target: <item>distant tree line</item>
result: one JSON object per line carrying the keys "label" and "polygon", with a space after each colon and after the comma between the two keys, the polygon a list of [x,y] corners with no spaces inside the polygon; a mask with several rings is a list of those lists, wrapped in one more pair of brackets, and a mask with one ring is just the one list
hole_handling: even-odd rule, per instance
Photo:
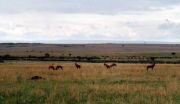
{"label": "distant tree line", "polygon": [[151,59],[152,60],[156,59],[156,63],[172,63],[177,64],[175,63],[180,63],[180,57],[161,57],[163,56],[157,57],[152,57],[148,56],[150,57],[144,56],[130,56],[118,57],[102,56],[72,56],[72,54],[70,54],[67,56],[52,56],[48,53],[45,53],[44,56],[31,56],[33,55],[25,56],[12,56],[8,54],[4,55],[1,55],[0,58],[0,63],[5,62],[3,61],[14,60],[20,60],[37,61],[72,61],[87,62],[96,63],[105,62],[109,62],[126,63],[149,63]]}

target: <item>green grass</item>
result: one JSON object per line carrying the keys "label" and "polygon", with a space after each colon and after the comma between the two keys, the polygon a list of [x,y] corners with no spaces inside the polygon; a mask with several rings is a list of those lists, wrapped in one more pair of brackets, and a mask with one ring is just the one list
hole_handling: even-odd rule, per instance
{"label": "green grass", "polygon": [[[151,92],[141,92],[144,90],[140,89],[136,91],[129,92],[130,89],[126,88],[122,92],[118,92],[109,90],[109,88],[105,88],[104,84],[100,83],[95,83],[94,85],[91,83],[87,83],[83,84],[84,81],[74,82],[76,81],[66,83],[62,83],[58,81],[26,81],[25,82],[15,83],[4,83],[4,84],[0,86],[1,90],[0,91],[0,103],[3,104],[11,104],[15,103],[20,104],[46,104],[44,103],[51,104],[59,104],[63,103],[68,104],[85,104],[90,103],[105,104],[158,104],[162,104],[164,103],[171,104],[169,103],[178,104],[180,99],[180,95],[178,94],[169,94],[165,96],[161,95],[158,95]],[[120,84],[124,84],[125,86],[134,88],[140,85],[141,87],[146,88],[150,87],[151,88],[157,90],[165,90],[164,83],[160,82],[158,87],[154,87],[148,85],[147,82],[141,81],[134,82],[132,81],[125,81],[119,80],[121,81],[116,81],[112,83],[105,83],[108,87],[112,85],[113,86],[117,86]],[[103,88],[98,90],[97,89],[98,85],[99,86]],[[154,82],[155,86],[159,82]],[[153,81],[149,83],[153,84]],[[92,82],[90,81],[85,81],[88,82]]]}

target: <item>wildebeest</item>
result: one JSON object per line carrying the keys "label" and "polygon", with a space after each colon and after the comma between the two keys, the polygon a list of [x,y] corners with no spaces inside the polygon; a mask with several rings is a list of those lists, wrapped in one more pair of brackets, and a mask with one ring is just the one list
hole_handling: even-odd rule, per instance
{"label": "wildebeest", "polygon": [[37,80],[46,79],[40,76],[34,76],[30,78],[32,79],[30,80]]}
{"label": "wildebeest", "polygon": [[81,69],[81,65],[80,65],[76,63],[75,62],[75,66],[77,69]]}

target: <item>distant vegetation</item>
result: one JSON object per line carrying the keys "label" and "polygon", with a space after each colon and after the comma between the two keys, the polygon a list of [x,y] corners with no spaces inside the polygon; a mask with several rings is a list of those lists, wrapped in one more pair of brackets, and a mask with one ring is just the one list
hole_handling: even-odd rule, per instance
{"label": "distant vegetation", "polygon": [[150,61],[155,59],[157,63],[172,63],[176,64],[180,63],[180,57],[176,57],[175,54],[176,53],[172,53],[171,52],[172,56],[159,56],[154,57],[150,56],[125,56],[121,57],[115,56],[114,57],[110,56],[72,56],[72,54],[68,54],[66,57],[63,53],[61,56],[52,56],[51,54],[47,53],[46,53],[42,56],[35,56],[31,55],[25,56],[12,56],[8,54],[2,56],[1,54],[0,59],[1,61],[14,60],[20,60],[37,61],[72,61],[87,62],[98,63],[105,62],[109,62],[126,63],[149,63]]}
{"label": "distant vegetation", "polygon": [[0,43],[0,60],[4,61],[11,60],[18,60],[39,61],[69,61],[90,62],[94,63],[107,62],[128,63],[149,63],[151,59],[151,57],[154,57],[156,62],[159,63],[173,63],[175,64],[180,63],[180,45],[176,44],[177,45],[165,44],[51,44],[29,43]]}

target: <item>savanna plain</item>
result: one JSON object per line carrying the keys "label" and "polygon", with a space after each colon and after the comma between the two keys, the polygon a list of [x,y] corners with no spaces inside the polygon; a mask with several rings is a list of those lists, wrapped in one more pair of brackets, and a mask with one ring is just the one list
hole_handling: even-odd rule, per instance
{"label": "savanna plain", "polygon": [[[180,64],[156,64],[154,71],[150,70],[147,72],[146,68],[147,64],[119,64],[111,69],[106,69],[102,63],[78,63],[83,67],[79,70],[77,70],[74,65],[74,62],[53,62],[49,61],[45,62],[35,61],[7,61],[0,64],[0,104],[180,104]],[[49,70],[48,67],[50,64],[58,65],[58,64],[63,66],[65,70]],[[41,76],[46,79],[34,81],[30,80],[31,76]]]}

